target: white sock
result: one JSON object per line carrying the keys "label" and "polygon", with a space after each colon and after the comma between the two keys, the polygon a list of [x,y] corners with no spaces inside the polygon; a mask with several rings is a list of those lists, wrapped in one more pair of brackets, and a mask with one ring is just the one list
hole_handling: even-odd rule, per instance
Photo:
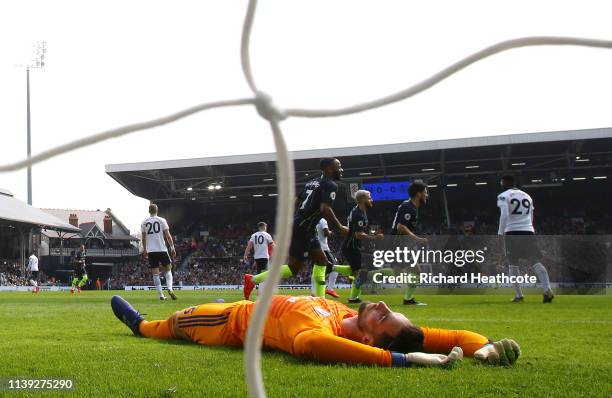
{"label": "white sock", "polygon": [[[519,283],[513,283],[512,285],[515,290],[516,297],[523,297],[523,294],[522,289]],[[509,272],[510,276],[514,275],[518,276],[520,271],[518,266],[509,265]]]}
{"label": "white sock", "polygon": [[158,293],[160,297],[164,297],[161,283],[160,276],[158,273],[157,275],[153,275],[153,278],[154,284]]}
{"label": "white sock", "polygon": [[259,282],[255,288],[256,290],[257,288],[257,297],[259,297],[263,291],[264,287],[266,286],[266,282],[261,282],[260,284]]}
{"label": "white sock", "polygon": [[539,262],[533,266],[533,268],[540,282],[542,283],[543,287],[545,293],[550,291],[551,290],[548,272],[547,271],[545,267]]}
{"label": "white sock", "polygon": [[165,273],[166,285],[169,291],[172,291],[173,289],[173,279],[172,272],[170,271],[168,271]]}
{"label": "white sock", "polygon": [[316,290],[315,285],[314,272],[311,276],[311,294],[312,296],[316,296]]}
{"label": "white sock", "polygon": [[338,274],[338,272],[336,271],[332,271],[328,276],[328,281],[327,288],[333,290],[335,287],[336,281]]}

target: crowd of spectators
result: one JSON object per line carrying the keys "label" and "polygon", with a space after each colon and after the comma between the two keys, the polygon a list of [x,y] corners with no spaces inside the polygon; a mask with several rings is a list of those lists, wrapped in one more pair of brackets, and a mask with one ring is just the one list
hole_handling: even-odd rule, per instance
{"label": "crowd of spectators", "polygon": [[[30,284],[29,279],[22,273],[21,266],[16,262],[12,260],[6,259],[0,259],[0,286],[26,286]],[[45,283],[47,279],[43,272],[40,272],[38,278],[39,281]]]}
{"label": "crowd of spectators", "polygon": [[[254,267],[244,262],[243,256],[250,234],[254,232],[251,224],[239,224],[235,223],[212,227],[204,234],[200,234],[200,227],[195,224],[186,228],[176,228],[175,243],[177,254],[174,263],[174,285],[241,285],[244,273],[255,273]],[[542,217],[536,220],[536,232],[541,235],[611,234],[612,227],[609,219],[586,220],[582,218]],[[419,233],[427,235],[461,235],[466,234],[497,235],[497,224],[495,218],[476,217],[472,220],[460,222],[450,228],[446,227],[442,220],[433,225],[427,217]],[[112,289],[121,289],[126,285],[152,285],[151,276],[146,259],[142,256],[136,261],[116,266],[108,282],[108,287]],[[0,259],[0,285],[28,285],[29,282],[21,272],[21,268],[16,261]],[[310,267],[305,267],[298,276],[282,281],[286,284],[310,284]],[[330,240],[331,249],[338,259],[340,264],[347,264],[342,257],[340,247],[342,238],[335,233]],[[372,226],[377,227],[377,220],[387,220],[391,214],[372,212]],[[339,278],[338,283],[349,283],[347,278]],[[387,228],[382,228],[385,233]]]}
{"label": "crowd of spectators", "polygon": [[[181,261],[175,261],[174,285],[241,285],[244,273],[254,273],[254,268],[243,261],[243,254],[250,235],[253,231],[251,224],[233,224],[215,228],[204,238],[182,238],[177,235],[177,242],[184,242],[180,249],[176,248]],[[581,219],[546,217],[536,222],[536,228],[539,234],[583,234],[593,230],[597,233],[609,233],[610,229],[603,224],[592,221],[586,223]],[[446,227],[441,220],[435,226],[428,223],[423,224],[420,233],[427,235],[462,234],[497,235],[497,226],[495,219],[475,217],[474,221],[461,222],[450,228]],[[113,277],[112,287],[120,287],[124,285],[151,285],[150,274],[144,262],[141,266],[131,265],[119,269]],[[299,275],[282,282],[286,284],[310,284],[310,267],[305,267]],[[342,238],[335,234],[330,240],[331,249],[341,263],[346,263],[341,254],[340,246]],[[375,223],[377,219],[386,219],[388,215],[380,213],[372,217]],[[338,283],[349,283],[347,278],[339,278]]]}

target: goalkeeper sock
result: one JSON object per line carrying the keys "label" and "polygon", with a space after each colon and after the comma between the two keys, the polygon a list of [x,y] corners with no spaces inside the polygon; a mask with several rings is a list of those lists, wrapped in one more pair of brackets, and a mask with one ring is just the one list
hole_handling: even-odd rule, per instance
{"label": "goalkeeper sock", "polygon": [[[268,278],[269,272],[270,271],[265,271],[253,276],[252,281],[258,284],[263,282]],[[281,279],[285,279],[293,276],[293,274],[290,269],[288,265],[281,265]]]}
{"label": "goalkeeper sock", "polygon": [[317,297],[325,297],[325,285],[326,287],[325,280],[326,266],[318,265],[314,265],[312,273],[314,295]]}
{"label": "goalkeeper sock", "polygon": [[78,281],[78,278],[76,277],[74,277],[71,284],[71,288],[73,288],[77,285]]}
{"label": "goalkeeper sock", "polygon": [[167,271],[165,274],[166,285],[168,290],[171,291],[173,290],[173,278],[172,273],[171,271]]}
{"label": "goalkeeper sock", "polygon": [[332,270],[338,272],[338,274],[345,276],[351,276],[352,274],[352,270],[350,266],[351,265],[334,265]]}
{"label": "goalkeeper sock", "polygon": [[159,297],[163,297],[162,285],[161,284],[160,275],[158,274],[154,274],[153,277],[154,284],[159,295]]}
{"label": "goalkeeper sock", "polygon": [[332,271],[328,276],[327,288],[333,290],[335,287],[336,281],[338,274],[338,272],[336,271]]}
{"label": "goalkeeper sock", "polygon": [[80,288],[84,286],[88,280],[88,276],[86,273],[82,278],[80,282],[78,283],[78,287]]}

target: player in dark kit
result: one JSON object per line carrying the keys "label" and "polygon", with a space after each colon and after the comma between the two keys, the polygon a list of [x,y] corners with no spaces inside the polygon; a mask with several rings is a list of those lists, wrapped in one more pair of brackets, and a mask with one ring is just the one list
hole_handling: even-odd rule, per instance
{"label": "player in dark kit", "polygon": [[[332,265],[321,248],[316,235],[316,226],[322,216],[343,235],[348,234],[348,229],[339,222],[331,207],[335,200],[338,188],[336,182],[341,179],[343,171],[339,160],[334,158],[325,158],[320,161],[320,168],[322,175],[308,182],[296,199],[296,208],[293,225],[292,238],[289,250],[289,265],[283,265],[281,270],[282,278],[287,278],[297,274],[310,257],[313,263],[313,278],[317,297],[325,297],[325,276],[327,267]],[[255,275],[245,274],[243,287],[245,299],[249,298],[255,284],[263,282],[267,279],[268,271]]]}
{"label": "player in dark kit", "polygon": [[74,295],[75,287],[80,294],[82,288],[88,280],[88,277],[86,269],[86,257],[85,246],[81,243],[79,250],[76,251],[72,259],[73,266],[74,270],[74,275],[71,286],[70,293]]}
{"label": "player in dark kit", "polygon": [[[407,235],[420,247],[426,246],[428,242],[427,238],[420,237],[414,234],[419,218],[419,208],[427,202],[429,196],[427,186],[424,182],[416,181],[409,186],[409,195],[410,199],[405,201],[399,206],[393,221],[392,232],[395,235]],[[417,286],[416,284],[407,284],[403,302],[406,305],[425,305],[427,304],[416,301],[414,297],[414,292]],[[414,276],[412,278],[417,278],[420,271],[418,264],[408,273]]]}
{"label": "player in dark kit", "polygon": [[373,206],[373,202],[370,192],[366,190],[360,190],[356,192],[355,197],[357,204],[351,211],[348,218],[348,224],[349,232],[342,244],[342,252],[348,263],[352,271],[353,280],[348,303],[359,303],[362,301],[359,297],[361,292],[361,287],[366,281],[368,272],[368,268],[362,269],[362,260],[361,251],[363,239],[383,239],[383,234],[370,235],[367,214],[367,210]]}

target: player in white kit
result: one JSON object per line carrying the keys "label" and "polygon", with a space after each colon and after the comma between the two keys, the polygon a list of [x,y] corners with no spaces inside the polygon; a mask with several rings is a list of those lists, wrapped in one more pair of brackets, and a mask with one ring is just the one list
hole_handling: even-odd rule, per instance
{"label": "player in white kit", "polygon": [[39,293],[38,280],[39,269],[38,266],[38,259],[34,252],[32,252],[28,260],[28,264],[27,269],[31,276],[29,282],[33,286],[32,293]]}
{"label": "player in white kit", "polygon": [[258,222],[258,231],[252,234],[245,249],[244,258],[245,263],[248,261],[249,255],[253,250],[253,257],[255,262],[257,274],[266,270],[267,269],[270,256],[270,246],[273,250],[275,244],[271,236],[267,231],[267,224],[264,222]]}
{"label": "player in white kit", "polygon": [[[550,284],[548,272],[541,262],[542,256],[534,236],[533,218],[534,210],[533,201],[529,194],[517,188],[513,176],[507,175],[502,177],[500,184],[504,191],[497,198],[497,204],[500,209],[500,217],[498,235],[504,235],[510,275],[518,274],[518,263],[521,258],[530,261],[539,281],[542,283],[544,291],[543,298],[543,303],[551,303],[554,297]],[[512,302],[523,302],[524,298],[520,284],[513,284],[516,294]]]}
{"label": "player in white kit", "polygon": [[142,241],[145,256],[148,257],[149,264],[153,277],[154,284],[161,300],[166,300],[162,289],[160,275],[160,268],[164,269],[168,293],[174,301],[177,298],[173,291],[173,279],[171,269],[171,260],[168,251],[169,247],[172,258],[176,257],[176,252],[167,221],[163,218],[158,216],[158,207],[154,204],[149,204],[149,211],[150,216],[141,223]]}
{"label": "player in white kit", "polygon": [[[258,231],[251,235],[244,253],[244,260],[246,264],[248,261],[249,255],[252,251],[256,270],[256,275],[267,270],[270,256],[270,252],[275,246],[273,239],[267,231],[267,224],[264,222],[258,222]],[[258,288],[263,288],[263,282]]]}
{"label": "player in white kit", "polygon": [[[316,226],[316,232],[319,243],[320,241],[320,246],[331,265],[328,269],[327,285],[326,287],[325,294],[329,295],[337,299],[340,296],[334,290],[338,273],[339,272],[333,270],[333,266],[337,264],[337,260],[331,252],[328,243],[328,237],[332,235],[326,219],[322,217]],[[314,276],[312,279],[312,289],[313,295],[316,294],[315,287]]]}

